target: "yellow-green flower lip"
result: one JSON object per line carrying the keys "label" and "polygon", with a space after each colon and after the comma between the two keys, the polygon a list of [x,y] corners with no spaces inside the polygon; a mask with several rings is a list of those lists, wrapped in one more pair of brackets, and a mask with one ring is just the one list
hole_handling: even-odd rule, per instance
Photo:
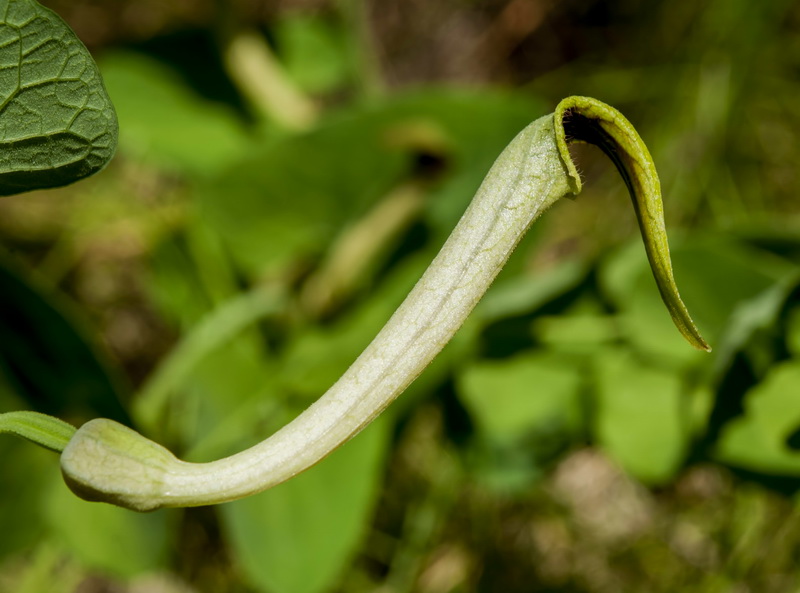
{"label": "yellow-green flower lip", "polygon": [[653,160],[645,144],[631,123],[615,108],[590,97],[572,96],[561,101],[554,112],[556,137],[559,151],[566,167],[575,193],[580,191],[581,184],[580,177],[569,153],[568,142],[585,142],[598,146],[615,164],[630,193],[647,255],[659,292],[677,328],[690,344],[699,350],[710,351],[710,347],[701,335],[681,298],[674,278],[664,220],[663,204],[659,180]]}

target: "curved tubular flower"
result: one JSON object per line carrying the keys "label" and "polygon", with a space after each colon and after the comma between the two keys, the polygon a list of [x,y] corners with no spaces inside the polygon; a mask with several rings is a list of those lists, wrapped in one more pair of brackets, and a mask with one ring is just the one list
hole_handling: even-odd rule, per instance
{"label": "curved tubular flower", "polygon": [[107,419],[95,419],[80,427],[67,444],[61,456],[62,473],[69,487],[84,499],[108,502],[142,512],[164,507],[195,506],[227,502],[267,489],[314,465],[361,430],[409,386],[454,335],[499,272],[531,223],[559,198],[580,192],[581,181],[566,146],[571,140],[595,143],[615,162],[630,191],[650,261],[661,295],[680,332],[698,349],[709,350],[682,303],[673,278],[663,218],[659,183],[650,155],[632,125],[616,110],[592,98],[572,97],[560,102],[555,113],[534,121],[513,140],[496,161],[458,225],[413,290],[369,346],[330,389],[296,419],[258,445],[229,457],[209,463],[190,463],[179,460],[166,449],[126,427]]}

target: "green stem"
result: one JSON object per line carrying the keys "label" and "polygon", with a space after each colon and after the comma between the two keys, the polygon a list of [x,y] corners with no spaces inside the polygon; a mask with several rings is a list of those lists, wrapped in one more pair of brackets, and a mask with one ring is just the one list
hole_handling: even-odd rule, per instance
{"label": "green stem", "polygon": [[419,282],[370,345],[329,391],[296,419],[263,442],[243,452],[218,461],[196,464],[178,460],[165,448],[110,420],[96,419],[81,427],[63,452],[60,464],[67,484],[83,498],[108,502],[140,511],[166,507],[214,504],[250,495],[278,484],[315,464],[362,429],[408,387],[453,336],[496,277],[530,224],[560,197],[580,191],[580,180],[567,148],[567,141],[595,142],[615,161],[633,196],[634,205],[659,288],[675,323],[694,346],[709,349],[690,319],[677,292],[670,265],[657,177],[650,157],[636,131],[618,111],[593,99],[574,97],[560,103],[555,113],[538,119],[519,134],[497,159],[461,220]]}
{"label": "green stem", "polygon": [[50,450],[61,453],[76,431],[75,427],[55,417],[32,411],[13,411],[15,412],[0,413],[0,434],[7,433],[19,436]]}

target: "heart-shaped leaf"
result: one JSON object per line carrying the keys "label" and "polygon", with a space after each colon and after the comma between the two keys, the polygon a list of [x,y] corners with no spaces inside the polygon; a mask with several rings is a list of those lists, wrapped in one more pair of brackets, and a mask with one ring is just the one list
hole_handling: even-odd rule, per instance
{"label": "heart-shaped leaf", "polygon": [[103,168],[113,155],[117,142],[117,119],[97,68],[89,52],[67,25],[54,13],[32,0],[0,0],[0,195],[8,195],[36,189],[66,185],[92,174]]}

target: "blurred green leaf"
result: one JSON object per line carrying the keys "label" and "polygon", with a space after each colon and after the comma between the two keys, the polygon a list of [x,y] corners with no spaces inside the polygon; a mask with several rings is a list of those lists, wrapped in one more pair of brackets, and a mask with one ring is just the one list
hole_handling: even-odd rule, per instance
{"label": "blurred green leaf", "polygon": [[[175,391],[171,392],[165,420],[169,440],[184,447],[194,447],[208,439],[210,435],[214,435],[215,447],[210,449],[207,442],[203,445],[204,454],[211,456],[202,461],[208,461],[218,456],[230,454],[240,445],[243,435],[249,434],[255,424],[257,428],[263,419],[255,414],[239,425],[229,423],[231,418],[239,418],[241,407],[249,402],[259,400],[267,404],[276,398],[274,361],[267,359],[255,332],[249,331],[207,353]],[[265,438],[262,432],[256,440]]]}
{"label": "blurred green leaf", "polygon": [[59,474],[58,457],[49,452],[17,439],[3,438],[0,442],[0,460],[2,460],[2,488],[0,488],[0,523],[3,529],[3,536],[0,540],[0,560],[13,553],[18,553],[34,544],[45,533],[45,524],[41,512],[41,504],[43,496],[52,482],[52,477]]}
{"label": "blurred green leaf", "polygon": [[[42,495],[48,488],[53,474],[58,472],[58,457],[52,453],[13,438],[0,438],[0,454],[2,485],[0,489],[0,524],[3,528],[3,537],[0,537],[0,559],[31,546],[44,533],[44,522],[40,510]],[[5,410],[19,409],[25,404],[13,391],[0,370],[0,409]]]}
{"label": "blurred green leaf", "polygon": [[800,307],[796,303],[789,311],[787,317],[786,324],[787,346],[791,354],[795,357],[800,358]]}
{"label": "blurred green leaf", "polygon": [[470,471],[482,484],[503,495],[528,494],[534,482],[542,476],[545,468],[583,431],[585,419],[581,392],[584,387],[583,362],[578,358],[544,350],[524,352],[508,359],[463,362],[463,358],[456,366],[455,389],[459,400],[465,407],[478,436],[468,453]]}
{"label": "blurred green leaf", "polygon": [[307,135],[286,138],[254,151],[211,183],[201,188],[200,197],[204,216],[226,241],[237,262],[253,276],[282,265],[298,254],[315,253],[334,236],[340,226],[383,195],[403,169],[403,155],[388,150],[373,122],[355,116],[323,127]]}
{"label": "blurred green leaf", "polygon": [[457,392],[476,425],[486,438],[497,443],[506,443],[518,441],[531,433],[556,431],[565,434],[575,434],[582,421],[580,394],[583,378],[576,362],[568,357],[544,351],[524,353],[510,359],[493,361],[479,361],[466,365],[457,378]]}
{"label": "blurred green leaf", "polygon": [[117,138],[117,120],[94,61],[86,48],[65,23],[54,13],[32,0],[5,0],[0,8],[0,118],[0,195],[9,195],[34,189],[55,187],[71,183],[94,173],[103,168],[115,153]]}
{"label": "blurred green leaf", "polygon": [[0,368],[16,393],[25,398],[27,407],[50,415],[83,418],[100,415],[123,422],[127,421],[128,416],[121,403],[119,379],[112,374],[96,347],[86,336],[85,326],[58,296],[37,286],[33,279],[26,277],[7,261],[0,258]]}
{"label": "blurred green leaf", "polygon": [[680,466],[688,447],[689,428],[681,378],[676,373],[647,365],[628,350],[619,348],[605,348],[595,357],[596,397],[594,434],[599,445],[630,474],[649,484],[663,484],[673,477]]}
{"label": "blurred green leaf", "polygon": [[[276,375],[262,338],[253,326],[258,319],[281,308],[282,297],[255,291],[250,294],[238,292],[229,261],[220,246],[218,237],[197,218],[192,217],[183,232],[167,237],[152,254],[151,273],[148,278],[149,289],[164,316],[180,325],[184,335],[171,354],[162,361],[142,388],[136,401],[136,417],[144,429],[159,431],[177,448],[187,448],[197,460],[207,460],[230,453],[237,440],[237,429],[248,433],[253,425],[260,426],[263,438],[262,420],[265,413],[273,411],[276,400],[272,380]],[[258,403],[259,398],[267,398],[262,407]]]}
{"label": "blurred green leaf", "polygon": [[[721,336],[737,306],[760,293],[778,280],[792,274],[794,267],[781,259],[759,250],[747,248],[731,239],[708,238],[692,242],[675,242],[672,253],[676,279],[683,298],[703,332],[712,343]],[[601,285],[621,312],[620,319],[624,333],[641,352],[658,357],[662,361],[681,366],[708,359],[706,355],[686,347],[684,340],[675,330],[648,270],[644,250],[635,241],[610,257],[600,268]]]}
{"label": "blurred green leaf", "polygon": [[[496,158],[514,137],[532,121],[552,111],[552,107],[534,95],[518,92],[473,92],[432,88],[400,97],[388,105],[387,115],[394,114],[395,130],[402,130],[396,123],[430,122],[443,132],[446,170],[442,183],[435,187],[428,200],[425,219],[435,233],[435,241],[442,241],[448,236],[466,209]],[[534,226],[534,231],[541,226],[541,222]]]}
{"label": "blurred green leaf", "polygon": [[87,567],[117,576],[130,577],[143,572],[151,572],[163,569],[168,561],[176,511],[158,511],[147,514],[139,514],[111,505],[84,501],[75,496],[58,476],[49,486],[45,500],[45,513],[49,531],[65,548],[69,550]]}
{"label": "blurred green leaf", "polygon": [[199,191],[204,216],[225,240],[237,262],[252,276],[284,265],[296,257],[319,253],[345,223],[364,214],[368,208],[403,180],[415,174],[416,160],[432,151],[445,162],[444,180],[428,199],[427,217],[437,232],[437,240],[447,237],[496,157],[511,138],[537,115],[536,103],[525,96],[444,91],[427,91],[355,108],[327,117],[317,129],[304,135],[275,139],[250,154]]}
{"label": "blurred green leaf", "polygon": [[792,349],[791,313],[785,321],[781,316],[787,307],[791,308],[791,295],[797,288],[800,278],[797,274],[790,274],[753,297],[738,303],[732,312],[727,328],[715,350],[715,374],[724,378],[725,372],[736,371],[730,366],[735,364],[739,355],[746,354],[748,363],[752,366],[752,371],[761,377],[775,361],[776,356],[784,356],[783,351],[775,351],[778,346],[775,337],[786,320],[786,348]]}
{"label": "blurred green leaf", "polygon": [[[165,316],[178,320],[183,329],[183,338],[159,364],[142,387],[136,400],[135,415],[141,426],[154,434],[159,434],[192,461],[207,461],[231,454],[242,444],[244,435],[250,437],[246,446],[259,441],[282,420],[286,395],[278,386],[279,372],[262,336],[254,326],[259,319],[275,313],[283,306],[283,297],[256,289],[250,293],[238,293],[215,307],[213,303],[231,289],[227,281],[208,283],[205,277],[210,271],[200,269],[203,265],[225,266],[226,262],[216,261],[216,255],[202,254],[202,264],[196,260],[197,248],[187,254],[187,245],[177,236],[160,245],[153,258],[151,287]],[[195,227],[187,230],[189,236],[206,235],[195,220]]]}
{"label": "blurred green leaf", "polygon": [[318,15],[291,14],[277,21],[273,27],[278,54],[287,73],[302,90],[311,93],[327,93],[335,90],[345,82],[348,75],[348,67],[345,41],[341,31],[337,30],[331,23]]}
{"label": "blurred green leaf", "polygon": [[681,271],[681,291],[693,304],[693,311],[712,332],[718,335],[729,319],[730,313],[737,304],[758,294],[775,282],[794,273],[796,266],[763,251],[749,249],[731,237],[723,240],[704,239],[682,246],[673,255],[675,268]]}
{"label": "blurred green leaf", "polygon": [[119,51],[105,55],[100,65],[109,93],[116,107],[121,127],[120,148],[165,170],[174,169],[191,173],[202,178],[229,165],[243,155],[249,142],[243,123],[229,106],[203,99],[182,81],[180,74],[164,64],[138,53]]}
{"label": "blurred green leaf", "polygon": [[589,313],[573,313],[564,315],[541,316],[534,320],[532,330],[538,341],[555,349],[579,351],[593,351],[617,339],[619,332],[613,316],[602,315]]}
{"label": "blurred green leaf", "polygon": [[577,287],[585,280],[588,273],[587,266],[582,262],[571,260],[562,263],[542,274],[534,275],[523,273],[508,277],[504,275],[497,281],[478,304],[472,316],[485,322],[492,322],[504,318],[528,314]]}
{"label": "blurred green leaf", "polygon": [[[212,309],[213,303],[200,274],[200,263],[193,258],[188,246],[185,235],[176,233],[165,237],[151,252],[147,273],[145,277],[148,293],[164,319],[183,330],[188,330]],[[199,223],[192,221],[189,225]]]}
{"label": "blurred green leaf", "polygon": [[387,442],[389,424],[384,416],[319,464],[289,481],[263,493],[222,506],[221,511],[230,544],[246,577],[258,590],[273,593],[320,593],[331,590],[354,555],[366,531],[378,493]]}
{"label": "blurred green leaf", "polygon": [[380,307],[366,308],[357,310],[355,315],[348,316],[335,325],[328,327],[312,326],[301,332],[288,343],[280,367],[282,381],[287,390],[302,397],[304,401],[312,401],[324,393],[342,374],[353,362],[379,331],[391,313],[390,307],[384,309]]}
{"label": "blurred green leaf", "polygon": [[[220,351],[230,349],[229,344],[238,338],[240,342],[245,331],[261,318],[279,311],[284,302],[282,296],[262,290],[255,290],[231,299],[207,315],[194,327],[159,365],[139,391],[136,402],[137,420],[146,427],[152,427],[157,424],[171,395],[186,383],[188,377],[204,371],[200,367],[201,363],[211,364],[208,359],[213,353],[225,357]],[[258,344],[253,335],[249,344],[258,355]],[[225,400],[230,401],[231,397],[226,395]],[[258,378],[260,373],[254,373]]]}
{"label": "blurred green leaf", "polygon": [[425,253],[407,258],[402,264],[396,266],[370,294],[355,307],[332,322],[325,325],[319,323],[300,326],[288,339],[279,364],[282,383],[286,390],[301,397],[304,402],[313,401],[328,389],[355,360],[376,335],[410,291],[429,263],[429,258]]}
{"label": "blurred green leaf", "polygon": [[774,366],[762,382],[748,391],[744,399],[745,414],[729,423],[725,428],[716,449],[716,459],[742,468],[767,474],[800,476],[800,452],[790,449],[786,441],[800,426],[800,361],[791,360]]}

